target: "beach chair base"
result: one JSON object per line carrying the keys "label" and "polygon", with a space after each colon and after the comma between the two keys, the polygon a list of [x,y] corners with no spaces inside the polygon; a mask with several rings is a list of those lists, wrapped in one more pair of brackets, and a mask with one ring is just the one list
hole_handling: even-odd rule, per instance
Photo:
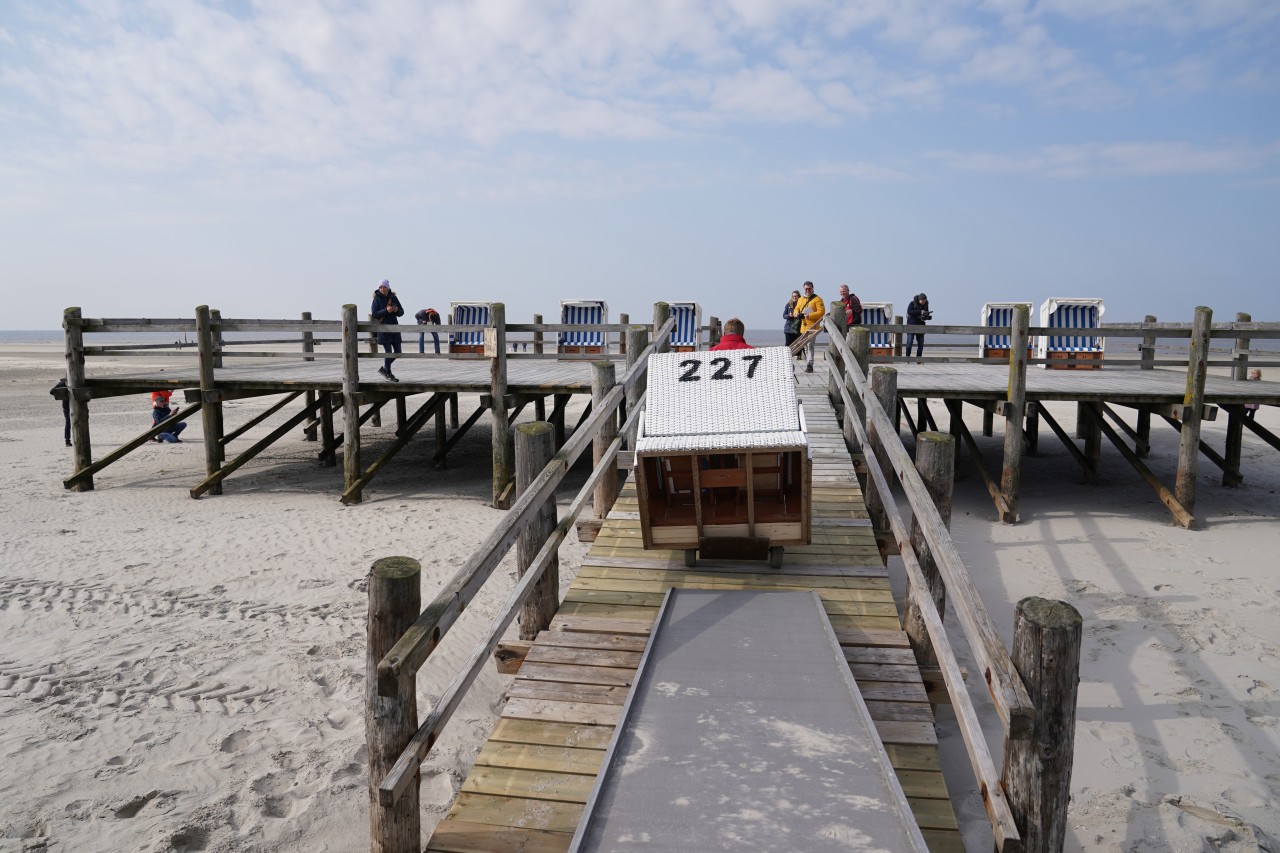
{"label": "beach chair base", "polygon": [[[1046,365],[1047,369],[1062,370],[1096,370],[1102,368],[1103,352],[1074,352],[1052,351],[1047,354],[1050,362]],[[1053,363],[1074,361],[1078,363]]]}

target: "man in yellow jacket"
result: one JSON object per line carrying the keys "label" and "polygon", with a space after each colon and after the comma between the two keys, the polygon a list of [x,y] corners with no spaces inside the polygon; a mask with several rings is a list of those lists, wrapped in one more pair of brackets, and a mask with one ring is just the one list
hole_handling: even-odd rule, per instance
{"label": "man in yellow jacket", "polygon": [[[801,318],[800,331],[802,335],[820,324],[821,320],[825,313],[825,306],[823,300],[815,294],[813,282],[806,281],[803,286],[803,294],[792,309],[794,315]],[[816,336],[806,344],[806,363],[805,372],[813,373],[813,364],[816,351]]]}

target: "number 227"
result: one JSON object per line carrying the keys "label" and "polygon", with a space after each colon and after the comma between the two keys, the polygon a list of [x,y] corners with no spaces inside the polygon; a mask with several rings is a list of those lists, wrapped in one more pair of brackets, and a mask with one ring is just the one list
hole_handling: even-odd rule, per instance
{"label": "number 227", "polygon": [[[729,380],[735,378],[729,371],[731,364],[730,358],[720,357],[711,360],[709,365],[717,368],[710,378],[714,380]],[[700,381],[702,377],[698,375],[703,362],[698,360],[688,359],[680,362],[680,366],[687,369],[677,380],[684,382]],[[764,358],[760,355],[749,355],[742,359],[748,366],[746,378],[752,379],[759,364]]]}

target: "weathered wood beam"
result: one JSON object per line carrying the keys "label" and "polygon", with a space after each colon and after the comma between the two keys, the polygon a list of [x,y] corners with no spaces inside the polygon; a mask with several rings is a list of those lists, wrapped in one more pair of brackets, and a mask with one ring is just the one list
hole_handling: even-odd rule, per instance
{"label": "weathered wood beam", "polygon": [[1010,340],[1003,462],[1000,488],[1006,508],[1001,515],[1002,522],[1009,524],[1016,523],[1018,519],[1017,505],[1019,497],[1023,451],[1023,431],[1026,403],[1026,353],[1028,344],[1029,306],[1019,303],[1013,308]]}
{"label": "weathered wood beam", "polygon": [[221,483],[232,473],[283,436],[289,431],[309,417],[320,404],[317,402],[312,409],[304,409],[291,417],[230,462],[223,465],[198,485],[190,490],[190,497],[198,498],[207,493],[222,494]]}
{"label": "weathered wood beam", "polygon": [[[89,425],[88,397],[84,395],[86,380],[81,310],[78,306],[64,310],[64,351],[66,362],[67,391],[70,402],[69,410],[71,419],[73,454],[73,474],[79,474],[89,469],[93,465]],[[75,491],[91,491],[94,487],[92,475],[78,479],[73,487]]]}
{"label": "weathered wood beam", "polygon": [[[359,336],[355,304],[343,305],[342,312],[343,391],[344,432],[341,438],[335,439],[335,448],[340,444],[345,444],[343,464],[344,482],[344,492],[359,479],[361,472],[359,427],[361,423],[358,398],[359,388]],[[373,407],[370,411],[370,416],[376,413],[379,407]]]}
{"label": "weathered wood beam", "polygon": [[1204,403],[1210,326],[1212,319],[1212,310],[1205,306],[1198,306],[1195,311],[1195,319],[1190,348],[1180,438],[1175,493],[1179,503],[1190,513],[1194,512],[1201,425],[1201,414]]}
{"label": "weathered wood beam", "polygon": [[303,395],[303,391],[297,391],[287,395],[279,401],[235,430],[223,436],[220,440],[224,445],[229,443],[280,410],[289,403]]}
{"label": "weathered wood beam", "polygon": [[[222,403],[213,397],[216,390],[214,367],[215,359],[211,312],[207,304],[196,307],[196,332],[199,351],[199,382],[203,406],[201,410],[204,439],[203,444],[207,477],[213,477],[219,469],[224,458],[220,442],[222,421],[219,415]],[[212,485],[211,493],[215,495],[221,494],[221,485],[219,480]]]}
{"label": "weathered wood beam", "polygon": [[172,426],[185,420],[199,411],[201,404],[195,403],[157,424],[101,459],[63,481],[64,488],[73,489],[83,478],[90,478],[95,474],[139,447],[149,442],[157,435],[170,430]]}
{"label": "weathered wood beam", "polygon": [[1187,529],[1194,528],[1195,520],[1190,508],[1184,506],[1173,492],[1168,489],[1125,443],[1119,434],[1109,425],[1098,411],[1091,408],[1087,410],[1088,416],[1093,418],[1099,430],[1107,437],[1145,481],[1152,487],[1163,504],[1169,509],[1178,525]]}
{"label": "weathered wood beam", "polygon": [[489,327],[485,331],[487,339],[492,334],[494,350],[485,354],[490,357],[490,380],[492,435],[491,439],[492,461],[492,505],[496,507],[501,505],[502,494],[513,477],[513,449],[506,397],[507,389],[506,323],[504,302],[491,303]]}
{"label": "weathered wood beam", "polygon": [[458,427],[442,448],[436,451],[432,458],[432,463],[439,463],[446,459],[447,454],[474,425],[483,413],[487,410],[485,406],[481,405]]}
{"label": "weathered wood beam", "polygon": [[1000,486],[987,468],[982,458],[979,446],[964,422],[962,414],[963,401],[948,399],[945,404],[952,415],[951,424],[951,434],[956,435],[963,440],[971,452],[974,466],[984,483],[1001,519],[1010,513],[1011,509],[1007,504]]}
{"label": "weathered wood beam", "polygon": [[435,394],[415,412],[411,418],[406,419],[405,424],[383,455],[367,468],[357,481],[345,490],[340,499],[344,506],[361,502],[363,489],[382,469],[387,463],[405,447],[416,433],[426,424],[430,417],[443,407],[447,398],[443,393]]}
{"label": "weathered wood beam", "polygon": [[1042,417],[1082,469],[1086,482],[1092,482],[1092,475],[1089,464],[1083,453],[1066,431],[1056,420],[1042,403],[1036,402],[1034,404]]}

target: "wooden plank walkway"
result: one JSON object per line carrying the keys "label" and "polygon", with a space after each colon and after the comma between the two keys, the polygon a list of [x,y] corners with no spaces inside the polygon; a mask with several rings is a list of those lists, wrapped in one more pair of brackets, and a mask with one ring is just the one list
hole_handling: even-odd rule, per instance
{"label": "wooden plank walkway", "polygon": [[825,393],[825,371],[799,375],[814,460],[812,544],[787,548],[784,568],[772,571],[763,563],[703,561],[695,569],[685,569],[680,551],[645,551],[641,545],[635,487],[628,481],[548,630],[539,635],[514,681],[500,719],[446,818],[439,824],[426,849],[440,853],[561,852],[567,850],[618,720],[666,587],[693,588],[816,590],[820,595],[912,809],[932,851],[964,850],[938,760],[932,711],[892,597],[887,570],[876,545],[851,460]]}

